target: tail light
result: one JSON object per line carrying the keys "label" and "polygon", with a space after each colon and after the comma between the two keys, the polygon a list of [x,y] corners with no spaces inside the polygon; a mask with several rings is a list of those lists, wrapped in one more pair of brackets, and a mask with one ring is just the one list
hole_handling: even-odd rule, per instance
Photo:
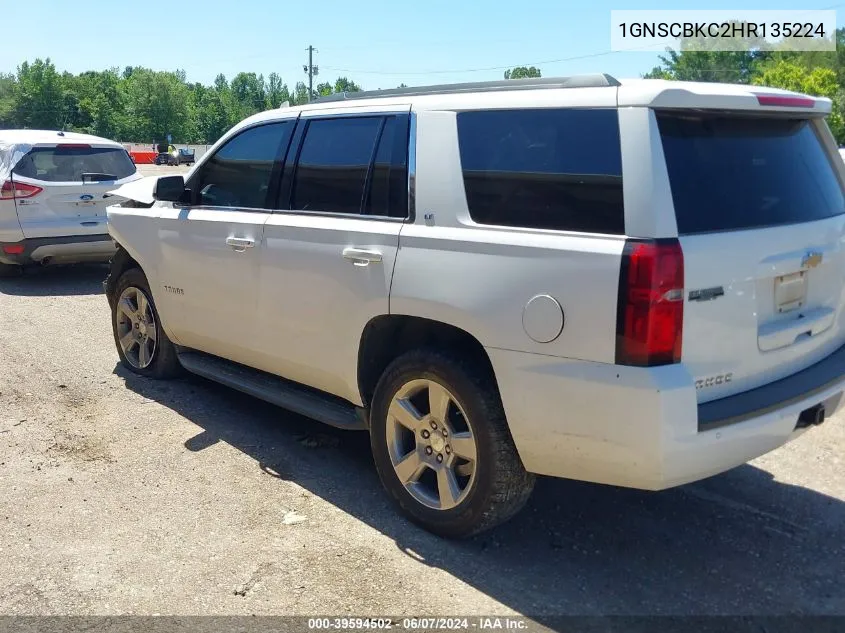
{"label": "tail light", "polygon": [[38,194],[44,190],[40,187],[20,182],[14,182],[10,180],[6,180],[0,188],[0,199],[19,199],[30,198]]}
{"label": "tail light", "polygon": [[683,252],[677,238],[646,241],[627,241],[623,250],[618,298],[616,364],[640,366],[655,366],[680,362],[683,324],[684,284]]}
{"label": "tail light", "polygon": [[2,247],[3,252],[9,255],[19,255],[23,253],[25,249],[23,244],[7,244]]}
{"label": "tail light", "polygon": [[71,143],[65,143],[63,144],[59,144],[55,147],[63,149],[91,149],[91,144]]}
{"label": "tail light", "polygon": [[793,107],[813,108],[815,105],[815,100],[812,98],[796,96],[782,95],[775,95],[759,94],[757,97],[758,104],[762,106]]}

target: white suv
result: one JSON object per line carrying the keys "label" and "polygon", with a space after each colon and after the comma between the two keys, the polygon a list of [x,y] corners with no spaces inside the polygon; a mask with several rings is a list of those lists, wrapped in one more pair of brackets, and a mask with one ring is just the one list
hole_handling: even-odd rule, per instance
{"label": "white suv", "polygon": [[0,276],[18,275],[26,265],[91,261],[107,261],[115,254],[115,245],[106,228],[106,207],[114,202],[106,193],[115,187],[141,178],[126,150],[117,143],[100,137],[59,131],[17,130],[0,130]]}
{"label": "white suv", "polygon": [[560,79],[524,80],[355,94],[254,115],[226,134],[188,175],[158,178],[147,203],[109,207],[109,230],[120,246],[106,284],[120,360],[133,372],[156,378],[174,375],[183,368],[337,427],[369,429],[376,466],[386,489],[413,520],[444,536],[466,536],[490,527],[513,515],[526,502],[537,474],[657,490],[712,476],[774,449],[837,410],[845,387],[845,197],[845,166],[824,120],[831,102],[767,88],[639,80],[622,82],[602,75]]}

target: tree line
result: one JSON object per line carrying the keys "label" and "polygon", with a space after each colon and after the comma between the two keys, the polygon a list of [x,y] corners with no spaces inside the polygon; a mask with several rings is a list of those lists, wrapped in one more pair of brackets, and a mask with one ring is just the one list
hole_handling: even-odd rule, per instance
{"label": "tree line", "polygon": [[[309,101],[308,88],[304,82],[297,82],[292,91],[276,72],[266,76],[250,72],[237,73],[230,81],[221,73],[210,86],[188,81],[185,71],[156,71],[141,67],[84,72],[77,75],[58,71],[50,58],[23,62],[14,73],[0,73],[0,128],[60,129],[87,133],[128,142],[151,143],[163,142],[169,133],[175,143],[211,144],[221,137],[228,129],[248,116],[267,109],[279,108],[285,102],[295,106]],[[359,92],[362,87],[346,77],[339,77],[333,82],[318,83],[314,88],[312,98],[340,92]],[[534,67],[518,67],[505,72],[505,78],[540,77],[540,70]]]}
{"label": "tree line", "polygon": [[[140,67],[83,72],[77,75],[67,72],[59,73],[50,58],[21,63],[15,74],[0,74],[0,128],[61,129],[88,133],[129,142],[151,143],[164,141],[169,133],[176,143],[211,144],[234,124],[257,112],[278,107],[285,102],[295,105],[308,102],[308,86],[298,81],[292,91],[276,72],[266,76],[250,72],[240,72],[230,81],[220,73],[211,86],[188,81],[184,71],[155,71]],[[339,77],[334,83],[325,82],[315,85],[313,97],[361,90],[359,85],[345,77]]]}
{"label": "tree line", "polygon": [[[50,58],[21,63],[16,73],[0,74],[0,128],[35,128],[80,131],[118,140],[145,143],[162,142],[169,133],[175,143],[211,144],[236,123],[257,112],[278,107],[285,102],[296,105],[308,102],[308,86],[298,81],[292,91],[276,72],[266,76],[250,72],[237,73],[230,81],[220,73],[211,86],[188,81],[184,71],[156,71],[140,67],[83,72],[77,75],[58,71]],[[749,51],[709,51],[704,43],[687,40],[681,52],[670,50],[659,59],[661,63],[643,76],[647,78],[766,85],[829,98],[834,102],[829,124],[839,143],[845,143],[845,28],[836,30],[836,51],[795,51],[789,49],[789,43],[773,48],[762,42],[748,42]],[[312,97],[362,90],[360,86],[345,76],[315,85]],[[520,66],[504,71],[504,79],[541,77],[541,70],[533,66]]]}

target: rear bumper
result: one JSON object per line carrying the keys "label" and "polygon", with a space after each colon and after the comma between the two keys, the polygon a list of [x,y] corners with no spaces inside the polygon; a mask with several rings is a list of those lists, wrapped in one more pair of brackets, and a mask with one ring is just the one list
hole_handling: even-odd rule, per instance
{"label": "rear bumper", "polygon": [[[97,234],[93,235],[63,236],[26,239],[12,243],[0,242],[0,263],[23,265],[30,265],[48,260],[52,263],[73,263],[91,261],[99,261],[106,262],[114,255],[116,248],[113,238],[108,234]],[[8,246],[22,247],[22,252],[7,253],[4,248]]]}
{"label": "rear bumper", "polygon": [[[845,389],[844,361],[845,347],[810,369],[821,366],[824,371],[816,370],[814,383],[796,373],[789,397],[778,396],[778,389],[769,392],[776,401],[764,402],[760,393],[734,402],[723,411],[747,409],[740,418],[715,416],[715,405],[698,407],[694,382],[682,364],[648,369],[569,360],[516,352],[487,349],[496,374],[514,442],[527,470],[539,474],[657,491],[721,473],[775,449],[805,431],[798,425],[800,413],[824,402],[828,418],[841,406]],[[715,426],[699,428],[699,415],[723,421]],[[803,383],[804,392],[794,392]],[[789,387],[782,380],[779,389]]]}

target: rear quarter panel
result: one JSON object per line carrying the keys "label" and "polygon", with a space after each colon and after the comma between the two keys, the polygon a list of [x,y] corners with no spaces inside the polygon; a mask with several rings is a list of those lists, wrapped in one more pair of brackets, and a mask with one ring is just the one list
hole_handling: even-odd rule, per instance
{"label": "rear quarter panel", "polygon": [[[616,311],[619,270],[624,237],[475,225],[469,216],[461,171],[455,111],[425,111],[418,114],[417,124],[415,196],[416,220],[402,229],[391,293],[390,313],[423,317],[447,323],[467,331],[487,347],[612,363],[615,356]],[[524,322],[528,302],[537,295],[548,295],[556,300],[563,312],[563,328],[551,342],[538,342],[527,335]]]}

